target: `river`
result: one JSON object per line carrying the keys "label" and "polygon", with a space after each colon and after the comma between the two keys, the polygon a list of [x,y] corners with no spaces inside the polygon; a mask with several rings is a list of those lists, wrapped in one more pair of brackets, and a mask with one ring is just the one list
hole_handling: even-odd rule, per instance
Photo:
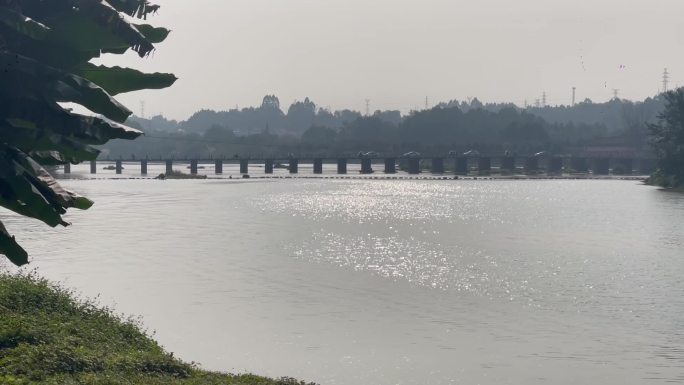
{"label": "river", "polygon": [[295,377],[324,384],[608,384],[656,384],[684,382],[684,195],[662,191],[633,181],[360,180],[328,179],[250,180],[85,180],[63,180],[65,185],[97,201],[89,212],[70,211],[66,217],[74,226],[56,229],[2,212],[2,220],[28,250],[38,272],[123,313],[136,316],[168,350],[207,369]]}

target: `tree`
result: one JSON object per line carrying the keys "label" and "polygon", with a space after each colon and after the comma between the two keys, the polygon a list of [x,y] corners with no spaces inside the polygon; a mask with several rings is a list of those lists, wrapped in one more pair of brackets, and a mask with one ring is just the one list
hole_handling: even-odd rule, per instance
{"label": "tree", "polygon": [[[37,219],[53,227],[69,225],[61,218],[68,208],[88,209],[93,202],[60,186],[43,167],[97,159],[99,151],[91,146],[104,144],[111,139],[135,139],[142,132],[122,125],[132,112],[115,100],[112,95],[143,89],[159,89],[172,85],[176,79],[172,74],[146,74],[129,68],[97,66],[89,62],[104,53],[122,54],[131,49],[143,58],[155,49],[153,44],[163,42],[170,30],[127,21],[124,14],[141,20],[160,8],[144,0],[1,0],[0,5],[0,133],[0,206],[25,216]],[[18,266],[28,263],[28,254],[0,222],[0,252]],[[58,103],[76,103],[101,116],[86,116],[74,113]]]}
{"label": "tree", "polygon": [[316,113],[316,105],[307,97],[303,102],[295,101],[289,108],[287,114],[287,128],[291,133],[300,134],[309,128],[314,124],[314,120]]}
{"label": "tree", "polygon": [[658,170],[651,180],[654,183],[666,187],[680,187],[684,186],[684,89],[681,88],[675,91],[670,91],[664,94],[666,103],[664,111],[658,115],[658,119],[657,123],[648,125],[650,133],[651,144],[658,159]]}
{"label": "tree", "polygon": [[274,95],[265,95],[263,99],[261,107],[265,109],[269,108],[272,109],[276,110],[280,110],[280,102],[278,97]]}

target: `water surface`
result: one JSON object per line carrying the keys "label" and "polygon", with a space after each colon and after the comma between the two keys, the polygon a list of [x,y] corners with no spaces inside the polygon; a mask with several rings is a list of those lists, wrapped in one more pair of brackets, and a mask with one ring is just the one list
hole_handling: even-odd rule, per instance
{"label": "water surface", "polygon": [[684,196],[625,181],[457,181],[303,180],[261,181],[194,181],[110,180],[64,181],[68,186],[96,200],[96,205],[87,212],[72,211],[67,217],[75,226],[54,230],[32,221],[2,214],[2,220],[29,251],[39,272],[91,296],[101,294],[101,301],[126,314],[138,314],[160,342],[179,356],[213,370],[254,372],[274,376],[288,375],[325,384],[656,384],[684,382]]}

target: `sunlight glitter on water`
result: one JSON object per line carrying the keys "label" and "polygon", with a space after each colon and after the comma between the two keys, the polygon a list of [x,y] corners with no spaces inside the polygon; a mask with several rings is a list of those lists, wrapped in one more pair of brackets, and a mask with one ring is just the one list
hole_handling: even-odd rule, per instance
{"label": "sunlight glitter on water", "polygon": [[141,316],[163,345],[185,359],[197,361],[209,369],[246,371],[275,376],[289,375],[326,384],[425,384],[474,384],[656,384],[683,379],[684,261],[684,197],[624,181],[403,181],[347,180],[214,181],[91,180],[63,182],[97,201],[88,212],[71,211],[67,219],[75,225],[66,229],[49,229],[37,222],[3,214],[2,220],[30,251],[39,272],[91,296],[97,295],[120,311]]}

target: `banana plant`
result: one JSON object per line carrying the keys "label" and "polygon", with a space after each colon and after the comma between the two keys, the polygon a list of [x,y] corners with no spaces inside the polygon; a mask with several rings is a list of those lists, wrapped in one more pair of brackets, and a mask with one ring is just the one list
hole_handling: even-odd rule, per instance
{"label": "banana plant", "polygon": [[[170,86],[177,80],[173,74],[157,73],[143,73],[134,69],[93,65],[90,61],[104,54],[125,54],[129,49],[144,59],[155,49],[154,45],[165,40],[170,30],[146,24],[147,17],[156,12],[160,7],[145,0],[0,0],[0,206],[17,213],[43,222],[52,227],[69,225],[62,217],[69,208],[88,209],[94,202],[63,188],[43,167],[94,160],[100,153],[94,146],[101,145],[112,139],[134,139],[143,133],[123,125],[132,112],[112,97],[118,94],[145,89],[162,89]],[[0,220],[0,254],[4,255],[13,263],[20,266],[29,263],[28,255]],[[99,116],[85,116],[64,108],[61,103],[75,103],[88,109]]]}

